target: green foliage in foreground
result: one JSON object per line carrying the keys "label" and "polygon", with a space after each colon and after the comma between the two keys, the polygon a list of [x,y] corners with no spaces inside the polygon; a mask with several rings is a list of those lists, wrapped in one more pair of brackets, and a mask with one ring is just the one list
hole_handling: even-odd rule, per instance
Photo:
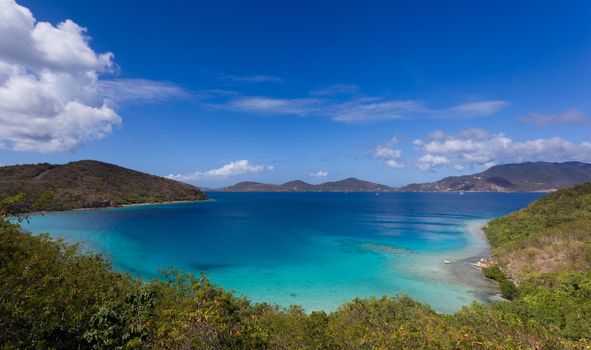
{"label": "green foliage in foreground", "polygon": [[32,236],[19,230],[17,225],[0,221],[0,349],[322,349],[530,349],[534,348],[557,349],[589,348],[591,332],[591,275],[587,273],[572,273],[533,280],[520,286],[520,297],[513,302],[501,302],[491,307],[475,304],[452,315],[438,314],[429,307],[405,296],[359,299],[346,303],[333,313],[315,312],[308,314],[298,307],[283,309],[272,305],[252,303],[210,283],[204,276],[198,278],[173,271],[165,272],[161,279],[145,283],[112,270],[110,263],[97,255],[79,253],[75,247],[45,236]]}

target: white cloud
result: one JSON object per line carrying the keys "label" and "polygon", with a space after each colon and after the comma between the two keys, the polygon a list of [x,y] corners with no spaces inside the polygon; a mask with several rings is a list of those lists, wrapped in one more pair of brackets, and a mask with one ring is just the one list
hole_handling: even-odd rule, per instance
{"label": "white cloud", "polygon": [[102,80],[98,82],[98,94],[108,100],[117,102],[122,101],[162,101],[176,97],[186,97],[191,95],[187,91],[176,85],[169,82],[162,82],[143,79],[116,79],[112,80]]}
{"label": "white cloud", "polygon": [[208,179],[217,178],[225,178],[237,176],[245,174],[255,174],[267,171],[271,171],[275,169],[272,165],[254,164],[247,160],[239,160],[223,165],[222,167],[204,171],[197,171],[193,173],[185,174],[171,174],[165,177],[172,179],[182,181],[187,181]]}
{"label": "white cloud", "polygon": [[469,117],[474,117],[491,115],[504,108],[509,104],[508,102],[499,100],[492,100],[488,101],[483,101],[471,102],[458,105],[450,108],[447,112],[443,111],[443,115],[449,115]]}
{"label": "white cloud", "polygon": [[262,83],[260,82],[280,82],[284,80],[280,77],[271,75],[260,75],[244,76],[230,75],[222,76],[222,80],[237,82]]}
{"label": "white cloud", "polygon": [[316,171],[318,172],[313,172],[309,173],[309,176],[316,178],[323,178],[328,176],[328,172],[324,171]]}
{"label": "white cloud", "polygon": [[384,160],[384,164],[388,167],[395,169],[403,168],[405,166],[398,161],[402,156],[402,151],[396,148],[395,147],[399,144],[399,140],[397,137],[393,137],[387,142],[383,144],[377,145],[373,153],[373,157]]}
{"label": "white cloud", "polygon": [[388,159],[390,160],[386,160],[385,163],[386,166],[393,169],[397,169],[404,168],[404,165],[393,159]]}
{"label": "white cloud", "polygon": [[113,68],[112,56],[110,52],[99,54],[95,53],[88,45],[88,38],[85,34],[86,30],[69,19],[54,26],[48,22],[37,22],[28,8],[18,5],[14,0],[1,0],[0,5],[0,52],[3,63],[17,64],[26,68],[59,70],[68,72],[105,71]]}
{"label": "white cloud", "polygon": [[0,126],[0,148],[22,151],[53,152],[73,150],[90,141],[103,138],[111,133],[113,128],[121,124],[121,119],[114,109],[112,102],[124,100],[158,100],[181,95],[183,90],[169,83],[152,82],[147,80],[99,80],[100,76],[117,71],[112,52],[97,53],[90,46],[86,30],[71,20],[66,20],[56,25],[36,20],[30,10],[11,0],[0,0]]}
{"label": "white cloud", "polygon": [[415,140],[414,145],[423,155],[418,159],[418,168],[427,170],[440,166],[451,166],[457,169],[476,166],[487,167],[497,164],[530,161],[567,161],[571,160],[586,161],[591,161],[591,142],[583,142],[579,144],[572,143],[559,137],[534,139],[518,142],[501,133],[495,134],[490,134],[481,129],[467,129],[456,135],[448,135],[442,132],[438,132],[424,140]]}
{"label": "white cloud", "polygon": [[393,147],[397,146],[399,143],[398,137],[393,137],[387,142],[383,144],[376,146],[374,153],[374,157],[385,159],[399,159],[401,156],[401,151]]}
{"label": "white cloud", "polygon": [[570,109],[561,113],[555,114],[546,115],[536,114],[531,114],[520,119],[521,123],[532,124],[542,127],[542,126],[559,125],[571,125],[591,123],[591,117],[581,112],[576,109]]}
{"label": "white cloud", "polygon": [[[337,122],[354,123],[366,123],[386,120],[432,118],[460,118],[479,117],[493,114],[509,104],[504,101],[486,101],[472,102],[439,109],[430,108],[424,102],[413,100],[405,100],[387,99],[376,97],[358,96],[352,86],[341,86],[337,85],[311,91],[313,97],[291,98],[279,98],[264,96],[241,96],[230,99],[217,106],[235,111],[258,114],[278,115],[316,116],[329,118]],[[348,99],[333,98],[339,94],[351,94],[356,95]]]}
{"label": "white cloud", "polygon": [[0,5],[0,125],[0,147],[22,151],[54,152],[75,149],[85,142],[102,138],[109,134],[114,126],[120,124],[121,119],[114,110],[107,106],[97,92],[99,74],[111,71],[114,66],[112,53],[96,53],[90,47],[84,29],[69,19],[55,26],[46,22],[37,22],[28,9],[11,0],[1,0]]}
{"label": "white cloud", "polygon": [[300,115],[302,116],[309,115],[315,112],[320,104],[319,100],[307,98],[297,99],[286,99],[263,97],[252,97],[239,97],[231,100],[225,107],[234,110],[246,112],[269,114],[279,114]]}
{"label": "white cloud", "polygon": [[442,156],[438,156],[430,154],[426,154],[419,158],[418,162],[419,168],[423,170],[427,170],[431,168],[432,167],[445,164],[449,164],[449,161],[446,157]]}
{"label": "white cloud", "polygon": [[372,98],[363,98],[344,103],[340,103],[334,106],[334,111],[330,112],[332,120],[351,123],[360,122],[369,122],[387,120],[415,118],[419,116],[428,114],[431,111],[425,107],[422,102],[410,100],[384,100]]}
{"label": "white cloud", "polygon": [[333,115],[332,119],[336,121],[347,122],[368,122],[385,120],[406,119],[431,118],[461,118],[480,117],[494,114],[508,105],[508,102],[496,100],[472,102],[441,109],[430,108],[424,102],[413,100],[386,100],[378,99],[376,100],[367,98],[341,104],[338,108],[339,110]]}

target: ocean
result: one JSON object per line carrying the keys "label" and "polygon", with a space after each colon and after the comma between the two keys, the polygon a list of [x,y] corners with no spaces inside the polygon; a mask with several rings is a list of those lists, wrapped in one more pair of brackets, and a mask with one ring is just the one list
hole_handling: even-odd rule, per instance
{"label": "ocean", "polygon": [[440,312],[452,312],[476,300],[487,304],[496,298],[498,291],[494,282],[487,280],[470,264],[489,253],[489,247],[479,229],[486,221],[524,207],[543,194],[537,193],[346,193],[213,193],[209,194],[211,200],[202,202],[147,205],[91,210],[81,210],[34,215],[24,228],[35,234],[47,232],[52,236],[80,244],[83,250],[102,253],[110,258],[115,269],[146,279],[159,278],[159,270],[171,267],[193,273],[204,272],[216,284],[256,302],[275,303],[286,307],[295,303],[307,310],[334,310],[344,302],[359,297],[406,294],[430,305]]}

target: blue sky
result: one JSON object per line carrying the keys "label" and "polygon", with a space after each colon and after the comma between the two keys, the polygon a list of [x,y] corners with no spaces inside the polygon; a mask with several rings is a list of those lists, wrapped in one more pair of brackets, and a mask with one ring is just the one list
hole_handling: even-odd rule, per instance
{"label": "blue sky", "polygon": [[297,178],[316,183],[353,176],[390,185],[434,180],[447,175],[477,172],[494,164],[535,160],[562,161],[591,161],[591,3],[584,1],[489,2],[481,1],[336,2],[221,1],[193,2],[131,1],[6,1],[0,4],[0,94],[0,163],[8,164],[96,159],[213,188],[243,180],[278,183]]}

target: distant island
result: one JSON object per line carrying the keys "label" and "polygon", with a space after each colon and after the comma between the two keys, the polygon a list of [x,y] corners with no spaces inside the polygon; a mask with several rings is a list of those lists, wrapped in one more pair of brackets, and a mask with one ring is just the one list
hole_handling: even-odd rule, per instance
{"label": "distant island", "polygon": [[559,189],[591,181],[591,164],[579,162],[554,163],[550,162],[526,162],[522,163],[500,165],[494,166],[485,171],[470,175],[447,177],[435,182],[416,184],[411,184],[397,188],[352,178],[314,185],[300,180],[295,180],[278,185],[255,182],[241,182],[231,186],[220,188],[213,191],[232,192],[459,192],[463,191],[484,192],[549,192]]}
{"label": "distant island", "polygon": [[327,182],[315,185],[299,180],[292,181],[278,185],[255,182],[241,182],[234,185],[218,189],[217,191],[228,192],[391,192],[396,190],[392,187],[352,178],[331,182]]}
{"label": "distant island", "polygon": [[44,197],[48,197],[44,209],[49,211],[85,208],[96,208],[145,203],[158,203],[176,201],[192,201],[208,199],[204,192],[192,185],[132,170],[115,165],[92,160],[83,160],[60,165],[46,163],[8,166],[0,167],[0,198],[4,198],[18,194],[24,194],[26,210],[33,209],[33,204]]}

